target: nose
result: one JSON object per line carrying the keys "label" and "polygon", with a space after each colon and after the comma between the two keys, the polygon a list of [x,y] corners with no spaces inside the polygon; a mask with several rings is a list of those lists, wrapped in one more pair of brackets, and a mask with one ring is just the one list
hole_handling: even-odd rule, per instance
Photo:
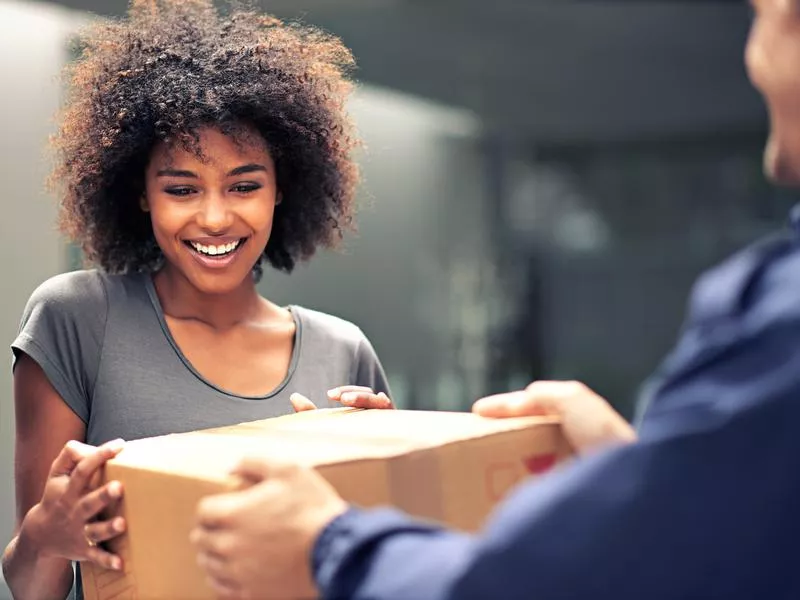
{"label": "nose", "polygon": [[226,199],[218,194],[209,194],[203,199],[197,216],[197,220],[200,227],[209,233],[213,234],[223,233],[230,228],[233,222],[233,216],[229,204]]}

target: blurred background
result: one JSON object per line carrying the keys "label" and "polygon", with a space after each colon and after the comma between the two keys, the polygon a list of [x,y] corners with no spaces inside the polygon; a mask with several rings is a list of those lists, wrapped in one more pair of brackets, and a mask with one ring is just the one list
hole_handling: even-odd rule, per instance
{"label": "blurred background", "polygon": [[[750,14],[745,2],[712,1],[446,0],[268,0],[259,4],[283,18],[300,18],[340,35],[358,57],[360,86],[351,108],[368,147],[361,157],[365,177],[359,234],[348,241],[343,253],[322,255],[290,276],[269,273],[262,282],[263,294],[277,302],[302,304],[356,321],[372,340],[390,378],[397,404],[402,408],[464,410],[480,395],[520,387],[537,378],[581,379],[606,397],[628,418],[633,414],[639,387],[674,342],[693,278],[736,248],[781,225],[796,195],[768,187],[760,172],[766,122],[762,104],[746,80],[742,59]],[[49,275],[80,266],[80,257],[55,231],[55,200],[42,191],[49,164],[44,149],[62,93],[57,77],[69,56],[69,40],[91,14],[122,15],[127,3],[121,0],[71,0],[58,3],[0,0],[0,179],[6,211],[0,221],[4,287],[0,300],[0,337],[7,348],[14,337],[23,306],[32,290]],[[10,369],[0,370],[0,540],[10,539],[13,520],[13,413]]]}

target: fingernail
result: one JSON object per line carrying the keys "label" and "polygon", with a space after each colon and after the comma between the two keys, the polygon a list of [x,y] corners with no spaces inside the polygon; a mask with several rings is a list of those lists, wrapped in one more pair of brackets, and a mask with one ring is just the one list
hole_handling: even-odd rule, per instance
{"label": "fingernail", "polygon": [[121,571],[122,567],[122,560],[116,557],[111,560],[111,566],[113,570]]}
{"label": "fingernail", "polygon": [[120,532],[124,531],[125,527],[124,519],[120,517],[116,518],[112,521],[112,529],[115,531]]}
{"label": "fingernail", "polygon": [[122,487],[120,482],[114,481],[109,484],[108,491],[109,495],[113,498],[117,498],[121,496],[122,492]]}
{"label": "fingernail", "polygon": [[117,451],[122,450],[125,444],[124,440],[120,438],[107,442],[104,446],[109,449],[113,451]]}
{"label": "fingernail", "polygon": [[357,395],[352,393],[346,393],[342,394],[339,400],[342,404],[349,405],[354,404],[357,399]]}
{"label": "fingernail", "polygon": [[335,399],[339,394],[339,388],[333,388],[327,392],[327,396],[331,399]]}

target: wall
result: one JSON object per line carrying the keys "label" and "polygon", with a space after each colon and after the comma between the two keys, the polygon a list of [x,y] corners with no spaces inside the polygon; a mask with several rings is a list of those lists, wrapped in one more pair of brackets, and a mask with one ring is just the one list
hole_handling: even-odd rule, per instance
{"label": "wall", "polygon": [[481,248],[481,228],[473,222],[479,214],[483,196],[481,168],[473,144],[479,125],[469,114],[382,89],[362,87],[354,98],[350,109],[367,144],[361,158],[364,183],[359,201],[358,234],[348,238],[342,251],[321,253],[289,276],[268,271],[261,283],[262,293],[275,302],[300,304],[352,320],[362,327],[375,346],[390,377],[395,396],[402,406],[412,396],[422,397],[431,405],[437,393],[437,366],[450,359],[441,355],[447,344],[449,305],[449,272],[453,262],[453,248],[465,246],[457,237],[468,230],[467,249]]}
{"label": "wall", "polygon": [[[11,537],[14,517],[13,476],[13,404],[12,400],[9,345],[15,336],[20,315],[27,299],[38,283],[61,270],[64,264],[63,245],[54,228],[55,207],[52,200],[42,188],[48,169],[45,147],[59,100],[59,84],[56,78],[64,62],[66,37],[76,24],[74,13],[47,5],[0,1],[0,155],[0,180],[2,184],[3,217],[0,221],[0,255],[4,257],[2,269],[3,292],[0,296],[0,344],[5,351],[6,368],[0,368],[0,538],[3,544]],[[0,599],[5,587],[0,581]]]}

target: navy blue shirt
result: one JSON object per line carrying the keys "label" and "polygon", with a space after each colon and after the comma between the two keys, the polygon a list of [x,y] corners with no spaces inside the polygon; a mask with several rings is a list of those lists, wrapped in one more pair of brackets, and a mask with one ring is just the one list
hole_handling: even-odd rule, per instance
{"label": "navy blue shirt", "polygon": [[800,543],[800,233],[793,231],[753,245],[702,277],[693,290],[689,314],[679,343],[648,386],[648,400],[637,443],[603,451],[520,487],[495,513],[481,534],[471,536],[418,523],[393,510],[362,511],[354,508],[331,524],[316,542],[313,569],[323,597],[384,600],[505,599],[535,600],[612,598],[616,600],[703,599],[800,599],[800,570],[796,569]]}

